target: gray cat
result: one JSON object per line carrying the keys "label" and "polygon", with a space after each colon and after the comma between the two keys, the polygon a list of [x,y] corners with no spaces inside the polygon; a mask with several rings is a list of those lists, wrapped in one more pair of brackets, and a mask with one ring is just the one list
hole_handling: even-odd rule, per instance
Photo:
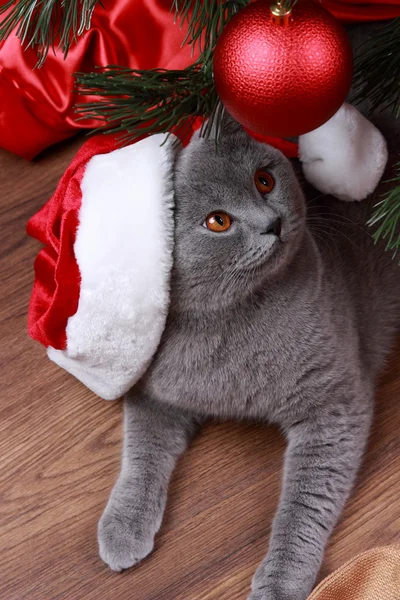
{"label": "gray cat", "polygon": [[[400,269],[380,244],[375,245],[365,224],[372,205],[388,184],[381,184],[373,198],[359,203],[347,203],[321,196],[309,186],[301,186],[291,163],[277,150],[253,140],[238,126],[226,120],[217,154],[214,141],[197,137],[177,155],[175,170],[176,208],[176,240],[169,316],[162,341],[150,369],[125,400],[125,434],[122,470],[99,525],[100,556],[113,570],[123,570],[137,563],[152,551],[155,535],[161,524],[171,472],[199,425],[209,416],[225,419],[256,419],[280,425],[288,440],[281,499],[272,530],[268,553],[254,576],[249,600],[305,600],[313,587],[323,556],[323,550],[353,485],[363,455],[372,418],[375,383],[400,324]],[[379,124],[389,141],[390,157],[384,180],[390,178],[400,145],[393,123],[383,117]]]}
{"label": "gray cat", "polygon": [[[125,437],[122,470],[99,525],[100,556],[114,571],[129,568],[150,553],[162,520],[168,484],[174,465],[202,420],[210,416],[226,419],[258,419],[281,426],[288,440],[282,493],[267,555],[254,576],[249,600],[305,600],[313,587],[327,541],[353,485],[365,447],[372,416],[375,382],[400,324],[400,269],[381,245],[375,245],[364,224],[375,197],[360,203],[347,203],[320,196],[310,187],[306,189],[307,201],[291,163],[277,150],[253,140],[238,126],[227,121],[217,154],[214,141],[196,137],[176,158],[175,178],[176,200],[176,239],[170,312],[160,347],[148,372],[125,400]],[[256,187],[255,173],[263,168],[274,180],[273,190],[263,195]],[[384,179],[389,179],[399,147],[399,136],[391,124],[389,166]],[[232,218],[229,228],[216,232],[207,227],[211,222],[224,229],[227,214]],[[380,184],[377,194],[382,192],[386,184]]]}

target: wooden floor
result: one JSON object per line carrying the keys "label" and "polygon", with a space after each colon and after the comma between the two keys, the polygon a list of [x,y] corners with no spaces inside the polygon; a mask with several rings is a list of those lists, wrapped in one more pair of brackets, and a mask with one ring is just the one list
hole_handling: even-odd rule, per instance
{"label": "wooden floor", "polygon": [[[97,557],[96,526],[119,468],[121,433],[121,402],[108,403],[97,398],[79,383],[47,360],[44,349],[27,337],[26,315],[33,275],[32,264],[39,245],[25,235],[25,222],[49,197],[61,175],[82,141],[78,139],[53,149],[31,164],[4,152],[0,153],[1,271],[1,387],[2,393],[0,427],[0,600],[245,600],[253,573],[267,548],[271,522],[278,501],[284,444],[277,430],[252,425],[212,424],[205,429],[179,464],[172,485],[166,515],[153,555],[135,569],[119,574],[109,571]],[[357,486],[329,545],[321,575],[327,574],[357,553],[374,546],[392,542],[400,538],[400,351],[399,347],[382,379],[378,394],[375,424],[363,468]]]}

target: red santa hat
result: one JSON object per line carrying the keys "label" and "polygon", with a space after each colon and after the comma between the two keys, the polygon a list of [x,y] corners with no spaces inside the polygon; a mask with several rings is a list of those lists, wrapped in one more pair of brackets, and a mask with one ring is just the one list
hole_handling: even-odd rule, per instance
{"label": "red santa hat", "polygon": [[149,137],[129,146],[116,150],[114,140],[100,136],[92,139],[83,146],[64,175],[53,197],[28,223],[27,232],[45,244],[35,262],[35,280],[29,309],[28,328],[31,336],[46,346],[50,358],[104,399],[115,399],[127,391],[144,372],[159,343],[168,310],[169,296],[169,279],[172,262],[173,236],[173,139],[160,134]]}
{"label": "red santa hat", "polygon": [[378,184],[384,172],[388,157],[386,141],[380,131],[353,106],[348,104],[344,104],[333,117],[320,127],[304,135],[299,137],[299,155],[306,179],[321,192],[349,201],[362,200],[372,193]]}
{"label": "red santa hat", "polygon": [[[39,253],[35,262],[35,280],[29,309],[28,326],[30,335],[47,347],[48,356],[104,399],[115,399],[124,394],[143,375],[159,344],[164,327],[169,304],[169,284],[173,247],[173,189],[174,137],[157,134],[120,149],[115,149],[115,139],[99,135],[84,144],[62,178],[53,197],[28,223],[28,233],[46,245]],[[387,158],[386,144],[380,132],[351,106],[345,105],[330,121],[318,129],[299,138],[299,151],[306,177],[321,191],[348,200],[359,200],[373,191],[383,172]],[[294,144],[268,138],[260,140],[277,146],[291,157],[294,153]]]}

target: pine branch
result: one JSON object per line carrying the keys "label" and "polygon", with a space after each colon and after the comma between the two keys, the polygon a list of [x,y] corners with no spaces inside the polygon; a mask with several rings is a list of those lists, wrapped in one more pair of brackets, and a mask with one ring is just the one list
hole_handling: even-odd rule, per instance
{"label": "pine branch", "polygon": [[372,105],[371,109],[391,107],[396,118],[400,117],[400,17],[389,24],[379,33],[360,46],[356,55],[354,83],[356,91],[352,99],[353,103],[369,99]]}
{"label": "pine branch", "polygon": [[14,6],[3,19],[0,23],[0,41],[6,39],[16,27],[16,33],[26,48],[32,47],[38,52],[38,61],[37,66],[42,66],[51,48],[61,48],[65,58],[70,47],[84,31],[90,29],[92,16],[97,0],[16,0],[11,0],[0,7],[0,16]]}
{"label": "pine branch", "polygon": [[221,34],[225,26],[230,20],[235,13],[249,4],[250,0],[205,0],[173,0],[173,7],[175,10],[176,18],[182,22],[188,21],[188,31],[183,43],[189,43],[194,47],[198,45],[201,55],[199,60],[203,63],[207,62],[211,57],[215,48],[216,41]]}
{"label": "pine branch", "polygon": [[375,242],[381,239],[387,240],[386,246],[386,250],[393,250],[393,259],[400,248],[400,163],[397,164],[397,173],[394,179],[389,182],[397,182],[396,187],[389,192],[375,207],[375,212],[367,224],[372,226],[379,224],[378,228],[373,235]]}
{"label": "pine branch", "polygon": [[184,42],[200,46],[200,57],[196,62],[185,69],[172,71],[158,69],[146,71],[110,66],[90,74],[76,73],[78,94],[99,97],[99,101],[76,105],[76,111],[80,118],[96,119],[103,122],[104,126],[95,130],[122,134],[119,140],[123,143],[130,143],[139,135],[145,133],[167,133],[185,124],[190,125],[196,117],[210,117],[202,130],[202,134],[206,136],[214,129],[218,140],[222,115],[224,110],[217,96],[212,73],[212,58],[216,42],[226,24],[239,9],[247,5],[251,0],[173,0],[177,18],[188,21],[188,32]]}
{"label": "pine branch", "polygon": [[186,123],[190,126],[191,121],[197,117],[213,115],[216,120],[220,112],[218,100],[213,81],[211,68],[196,63],[183,70],[132,70],[116,66],[110,66],[90,74],[76,73],[78,94],[100,97],[99,101],[76,105],[76,113],[82,118],[101,120],[105,125],[96,130],[111,133],[121,133],[121,143],[130,143],[140,134],[163,132],[167,133]]}

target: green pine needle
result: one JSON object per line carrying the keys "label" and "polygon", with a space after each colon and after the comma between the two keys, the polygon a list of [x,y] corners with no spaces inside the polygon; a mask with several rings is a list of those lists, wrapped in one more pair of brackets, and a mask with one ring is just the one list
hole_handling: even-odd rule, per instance
{"label": "green pine needle", "polygon": [[99,101],[76,105],[76,112],[81,118],[101,120],[105,125],[97,129],[105,132],[122,134],[121,143],[131,143],[139,134],[167,133],[176,127],[191,122],[195,117],[213,115],[217,120],[220,111],[210,69],[196,63],[182,70],[132,70],[112,65],[89,74],[77,73],[77,90],[79,94],[94,96],[99,96]]}
{"label": "green pine needle", "polygon": [[357,103],[368,98],[371,103],[371,109],[391,107],[395,116],[400,118],[400,17],[391,22],[379,33],[360,46],[356,57],[354,83],[356,91],[351,101]]}
{"label": "green pine needle", "polygon": [[201,53],[200,62],[204,63],[208,61],[211,57],[215,48],[216,41],[221,34],[225,26],[236,12],[243,8],[250,3],[250,0],[173,0],[173,7],[176,13],[176,18],[182,22],[188,21],[188,31],[183,43],[188,43],[194,46],[198,45]]}
{"label": "green pine needle", "polygon": [[177,18],[188,21],[188,32],[184,43],[199,44],[200,56],[196,62],[185,69],[170,71],[162,69],[146,70],[132,70],[112,65],[90,74],[76,73],[78,94],[99,97],[98,101],[76,105],[76,111],[81,119],[94,119],[102,121],[104,125],[96,130],[111,133],[119,133],[121,143],[130,143],[140,134],[166,133],[185,124],[189,127],[196,117],[209,117],[202,129],[202,134],[207,137],[213,129],[217,141],[220,134],[223,109],[215,89],[212,70],[212,60],[216,42],[226,24],[238,10],[246,6],[251,0],[173,0]]}
{"label": "green pine needle", "polygon": [[379,226],[376,230],[373,235],[375,242],[377,242],[381,239],[387,240],[385,249],[393,251],[393,257],[395,257],[400,248],[400,163],[398,163],[396,176],[390,182],[397,182],[397,186],[388,193],[375,207],[375,212],[367,224],[373,226],[379,224]]}
{"label": "green pine needle", "polygon": [[15,28],[17,35],[26,48],[32,47],[37,51],[38,57],[37,66],[42,66],[51,48],[60,48],[66,57],[70,47],[84,31],[90,29],[92,16],[97,0],[11,0],[0,7],[0,16],[13,6],[12,10],[6,15],[0,23],[0,41],[5,40]]}

